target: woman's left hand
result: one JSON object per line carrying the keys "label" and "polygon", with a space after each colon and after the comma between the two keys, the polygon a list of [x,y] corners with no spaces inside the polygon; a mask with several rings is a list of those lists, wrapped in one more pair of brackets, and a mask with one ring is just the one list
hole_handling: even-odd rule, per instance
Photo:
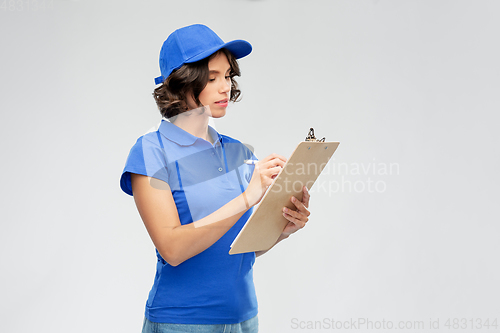
{"label": "woman's left hand", "polygon": [[310,213],[308,209],[310,196],[306,186],[303,186],[303,198],[301,203],[296,197],[292,197],[291,201],[297,209],[293,210],[286,207],[283,208],[283,214],[285,218],[289,221],[282,233],[282,237],[286,238],[291,234],[304,227],[308,220]]}

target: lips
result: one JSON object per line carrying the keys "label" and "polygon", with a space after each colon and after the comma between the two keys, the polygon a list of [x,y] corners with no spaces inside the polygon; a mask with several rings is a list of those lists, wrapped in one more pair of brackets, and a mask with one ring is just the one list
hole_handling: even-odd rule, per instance
{"label": "lips", "polygon": [[215,104],[222,107],[227,107],[228,105],[228,101],[230,100],[226,99],[225,99],[215,102]]}

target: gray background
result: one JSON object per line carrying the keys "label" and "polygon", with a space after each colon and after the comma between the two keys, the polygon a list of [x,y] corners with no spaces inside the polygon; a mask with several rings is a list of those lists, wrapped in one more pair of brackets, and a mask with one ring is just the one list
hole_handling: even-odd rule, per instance
{"label": "gray background", "polygon": [[[310,224],[255,262],[255,281],[259,300],[261,333],[327,331],[325,320],[357,321],[360,317],[373,322],[371,332],[384,320],[416,327],[421,320],[425,326],[419,331],[430,331],[429,322],[439,320],[439,331],[447,331],[446,320],[467,318],[465,331],[472,331],[471,324],[499,317],[499,186],[498,121],[500,80],[499,1],[286,1],[282,0],[152,1],[45,1],[45,10],[41,1],[1,1],[0,18],[1,36],[0,87],[2,170],[0,325],[1,332],[140,332],[144,306],[155,272],[154,248],[136,210],[133,199],[120,191],[118,181],[128,153],[137,138],[161,120],[151,95],[158,70],[158,49],[171,31],[191,23],[205,23],[225,40],[246,39],[255,46],[251,55],[241,60],[243,100],[229,108],[226,118],[214,122],[218,131],[253,145],[259,158],[273,152],[288,156],[310,127],[329,140],[342,141],[339,149],[312,191]],[[299,328],[315,324],[315,329]]]}

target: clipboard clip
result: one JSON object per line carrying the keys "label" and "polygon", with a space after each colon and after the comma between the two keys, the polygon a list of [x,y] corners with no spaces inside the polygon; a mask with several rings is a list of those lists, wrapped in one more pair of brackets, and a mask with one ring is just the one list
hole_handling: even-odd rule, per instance
{"label": "clipboard clip", "polygon": [[326,141],[324,136],[322,139],[317,139],[314,134],[314,129],[312,128],[310,128],[309,132],[306,138],[305,137],[305,141],[322,142]]}

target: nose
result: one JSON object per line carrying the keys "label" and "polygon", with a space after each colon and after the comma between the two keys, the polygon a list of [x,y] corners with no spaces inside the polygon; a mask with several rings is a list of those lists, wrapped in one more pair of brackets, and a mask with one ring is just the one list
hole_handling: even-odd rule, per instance
{"label": "nose", "polygon": [[225,93],[230,92],[231,88],[231,80],[222,80],[222,82],[220,86],[220,91],[221,93]]}

